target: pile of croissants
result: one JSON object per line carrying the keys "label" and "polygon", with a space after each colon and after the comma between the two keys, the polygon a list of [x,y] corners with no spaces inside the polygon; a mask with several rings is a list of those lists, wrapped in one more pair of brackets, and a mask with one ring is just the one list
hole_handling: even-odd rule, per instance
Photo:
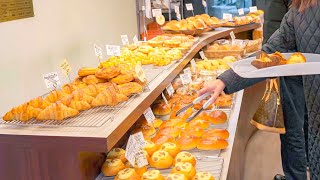
{"label": "pile of croissants", "polygon": [[63,120],[67,118],[76,116],[81,111],[100,106],[114,106],[122,102],[127,101],[130,95],[142,92],[145,82],[140,81],[130,66],[126,65],[120,65],[116,66],[97,68],[81,68],[78,72],[79,77],[70,83],[62,86],[61,90],[52,90],[44,99],[40,96],[12,109],[4,115],[3,120],[8,121],[16,120],[27,121],[35,118],[37,120]]}

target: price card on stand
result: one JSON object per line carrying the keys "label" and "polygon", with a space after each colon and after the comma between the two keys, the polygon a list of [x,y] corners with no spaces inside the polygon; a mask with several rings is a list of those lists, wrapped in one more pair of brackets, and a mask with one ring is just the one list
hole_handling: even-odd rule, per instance
{"label": "price card on stand", "polygon": [[150,107],[146,109],[143,114],[144,114],[145,117],[149,124],[151,124],[155,119],[154,113],[153,113],[151,108]]}
{"label": "price card on stand", "polygon": [[151,1],[149,0],[145,0],[146,12],[145,10],[146,16],[149,20],[150,19],[152,18],[151,9]]}
{"label": "price card on stand", "polygon": [[187,11],[193,11],[194,9],[193,8],[193,4],[191,3],[187,3],[189,4],[185,4],[186,6]]}
{"label": "price card on stand", "polygon": [[106,45],[106,47],[107,55],[112,56],[120,56],[120,46],[114,45]]}
{"label": "price card on stand", "polygon": [[235,41],[236,38],[234,32],[232,31],[230,32],[230,36],[233,42],[234,41]]}
{"label": "price card on stand", "polygon": [[189,75],[188,73],[186,74],[180,74],[180,78],[182,82],[183,85],[186,85],[191,83],[192,82],[192,78],[190,73]]}
{"label": "price card on stand", "polygon": [[206,57],[203,51],[200,51],[199,54],[201,58],[202,59],[206,59]]}
{"label": "price card on stand", "polygon": [[257,6],[252,6],[254,7],[249,7],[250,12],[252,13],[257,12]]}
{"label": "price card on stand", "polygon": [[129,45],[129,40],[127,35],[121,35],[121,39],[122,43],[124,46]]}
{"label": "price card on stand", "polygon": [[186,68],[183,70],[185,74],[190,74],[191,76],[192,72],[191,74],[191,70],[188,66],[188,68]]}
{"label": "price card on stand", "polygon": [[174,6],[174,9],[176,14],[180,14],[180,7],[178,6]]}
{"label": "price card on stand", "polygon": [[194,59],[193,59],[190,61],[192,70],[195,71],[196,69],[196,63]]}
{"label": "price card on stand", "polygon": [[44,74],[43,77],[45,84],[48,89],[57,88],[57,86],[61,84],[59,79],[58,74],[57,72],[52,72],[50,73]]}
{"label": "price card on stand", "polygon": [[102,52],[102,48],[95,44],[94,43],[94,47],[95,55],[100,59],[98,60],[102,59],[102,54],[103,56]]}
{"label": "price card on stand", "polygon": [[173,96],[174,93],[174,89],[171,83],[166,87],[167,92],[169,96]]}
{"label": "price card on stand", "polygon": [[130,163],[130,164],[134,166],[136,161],[136,154],[144,148],[146,144],[145,145],[145,141],[142,132],[140,132],[130,135],[126,148],[126,151],[125,156]]}
{"label": "price card on stand", "polygon": [[162,10],[160,9],[152,9],[153,17],[157,17],[162,15]]}
{"label": "price card on stand", "polygon": [[168,101],[165,96],[163,92],[162,95],[162,97],[166,104],[168,104]]}
{"label": "price card on stand", "polygon": [[139,41],[137,35],[135,35],[133,39],[134,44],[137,45],[139,44]]}
{"label": "price card on stand", "polygon": [[181,14],[176,14],[177,20],[180,21],[181,21],[181,17],[182,19]]}
{"label": "price card on stand", "polygon": [[240,9],[238,9],[238,14],[241,15],[239,16],[244,15],[244,9],[242,8]]}
{"label": "price card on stand", "polygon": [[149,164],[147,160],[143,150],[141,150],[137,152],[135,157],[136,161],[136,163],[138,167],[139,168],[143,167]]}
{"label": "price card on stand", "polygon": [[139,64],[138,63],[135,67],[135,71],[138,78],[141,82],[145,82],[147,79],[144,71],[141,65]]}
{"label": "price card on stand", "polygon": [[223,13],[223,19],[225,19],[229,21],[230,21],[234,20],[232,18],[232,14],[227,13]]}
{"label": "price card on stand", "polygon": [[69,77],[69,75],[71,71],[71,67],[68,61],[66,60],[68,59],[64,59],[62,63],[61,62],[59,66],[61,70],[65,76]]}

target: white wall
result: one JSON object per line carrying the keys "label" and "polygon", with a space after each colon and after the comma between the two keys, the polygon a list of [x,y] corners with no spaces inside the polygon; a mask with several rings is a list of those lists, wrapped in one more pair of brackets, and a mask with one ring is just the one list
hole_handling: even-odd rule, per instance
{"label": "white wall", "polygon": [[88,66],[97,66],[98,62],[94,55],[93,46],[94,43],[104,47],[105,43],[121,45],[120,35],[124,34],[128,34],[130,41],[137,33],[136,6],[135,0],[33,0],[35,17],[26,19],[0,23],[0,92],[0,116],[12,107],[21,103],[29,99],[48,92],[42,78],[43,74],[58,70],[61,82],[67,82],[67,78],[63,77],[58,66],[61,61],[66,57],[69,61],[73,69],[72,77],[75,77],[78,68],[83,65]]}

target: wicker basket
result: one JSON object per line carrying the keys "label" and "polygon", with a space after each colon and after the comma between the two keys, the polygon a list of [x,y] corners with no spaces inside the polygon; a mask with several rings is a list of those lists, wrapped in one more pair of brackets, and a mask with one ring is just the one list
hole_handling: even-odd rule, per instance
{"label": "wicker basket", "polygon": [[233,56],[237,58],[239,57],[243,57],[245,55],[246,51],[247,50],[244,49],[240,50],[215,50],[217,51],[208,50],[204,51],[206,57],[209,58],[222,58],[226,56]]}
{"label": "wicker basket", "polygon": [[246,47],[246,53],[256,52],[257,51],[261,49],[262,43],[261,45],[262,41],[261,39],[255,39],[257,40],[253,40],[249,41]]}

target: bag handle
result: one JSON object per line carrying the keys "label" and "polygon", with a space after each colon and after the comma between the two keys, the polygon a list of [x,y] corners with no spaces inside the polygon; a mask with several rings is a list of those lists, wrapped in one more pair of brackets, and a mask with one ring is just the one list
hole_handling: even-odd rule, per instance
{"label": "bag handle", "polygon": [[262,100],[268,101],[271,95],[271,93],[273,89],[273,87],[274,87],[277,94],[278,98],[280,98],[280,92],[278,86],[277,79],[271,79],[267,81],[266,85],[266,89],[263,98],[262,96]]}

